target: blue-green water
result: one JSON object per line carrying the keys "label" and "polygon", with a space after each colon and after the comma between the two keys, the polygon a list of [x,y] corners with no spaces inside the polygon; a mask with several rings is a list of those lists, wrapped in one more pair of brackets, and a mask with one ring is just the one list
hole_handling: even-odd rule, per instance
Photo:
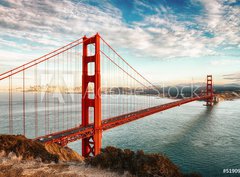
{"label": "blue-green water", "polygon": [[[203,102],[194,102],[144,118],[140,120],[118,127],[103,133],[103,145],[104,147],[109,145],[121,148],[128,148],[133,150],[137,150],[141,149],[149,153],[161,153],[165,154],[184,172],[191,172],[195,171],[201,173],[204,177],[227,176],[240,176],[240,174],[236,175],[223,174],[223,169],[229,168],[240,169],[240,108],[239,110],[240,100],[235,101],[228,101],[220,102],[212,108],[205,107]],[[77,151],[80,147],[80,143],[76,142],[69,145]]]}
{"label": "blue-green water", "polygon": [[[223,174],[223,169],[240,169],[240,108],[239,110],[240,100],[233,101],[223,101],[211,108],[203,106],[204,102],[194,102],[159,113],[141,119],[113,129],[103,133],[103,148],[110,145],[122,148],[128,148],[132,150],[143,150],[148,153],[161,153],[165,154],[184,172],[191,172],[195,171],[201,173],[204,177],[227,176],[240,176],[240,174],[236,175]],[[62,127],[63,118],[68,127],[76,127],[81,119],[81,104],[79,103],[80,97],[78,97],[68,105],[66,101],[64,106],[60,105],[59,127],[54,127],[54,118],[56,120],[58,114],[53,112],[57,111],[57,106],[54,110],[54,102],[49,103],[50,132],[66,129],[66,125]],[[28,92],[26,107],[26,136],[30,138],[35,136],[35,121],[34,94]],[[22,133],[22,102],[20,101],[22,97],[22,93],[16,93],[13,102],[14,121],[13,126],[13,133],[17,134]],[[8,133],[8,125],[9,119],[8,106],[8,94],[0,93],[0,133]],[[38,95],[38,136],[42,135],[46,132],[45,127],[45,114],[44,101],[40,101],[42,96]],[[130,100],[129,96],[121,95],[122,101],[121,105],[116,103],[113,95],[111,98],[113,99],[111,106],[110,117],[119,114],[118,112],[113,112],[122,110],[122,106],[131,106],[131,104],[127,105],[123,104],[127,99]],[[137,109],[144,107],[143,103],[150,98],[143,96],[136,96],[137,103]],[[107,97],[103,95],[103,107],[104,117],[108,117],[109,111],[107,111],[109,106],[106,101]],[[81,153],[81,140],[73,143],[69,144],[70,147]],[[152,98],[152,104],[161,104],[173,101],[169,99],[160,99]],[[65,110],[63,115],[63,107]]]}

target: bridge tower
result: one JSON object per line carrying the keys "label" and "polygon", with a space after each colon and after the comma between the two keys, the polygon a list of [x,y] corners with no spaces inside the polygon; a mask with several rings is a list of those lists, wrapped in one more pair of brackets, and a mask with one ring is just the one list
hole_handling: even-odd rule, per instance
{"label": "bridge tower", "polygon": [[213,106],[213,84],[212,75],[207,75],[207,80],[206,91],[206,95],[210,95],[211,97],[210,98],[206,100],[206,106]]}
{"label": "bridge tower", "polygon": [[[93,136],[83,139],[82,140],[82,155],[85,157],[94,156],[100,153],[102,137],[101,113],[101,86],[100,63],[100,37],[98,33],[96,35],[90,38],[85,37],[84,35],[83,41],[83,45],[82,66],[82,126],[88,126],[89,124],[90,107],[94,109],[94,119]],[[89,98],[88,88],[89,84],[89,83],[93,83],[94,87],[94,93],[93,91],[94,96],[93,99]],[[95,47],[95,54],[91,56],[89,56],[88,47],[89,44],[93,44]],[[94,66],[94,73],[93,75],[89,75],[89,71],[88,64],[93,62]]]}

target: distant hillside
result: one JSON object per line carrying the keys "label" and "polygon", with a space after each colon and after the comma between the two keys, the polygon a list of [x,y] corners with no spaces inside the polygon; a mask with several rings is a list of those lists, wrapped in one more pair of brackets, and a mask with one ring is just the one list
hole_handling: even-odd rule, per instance
{"label": "distant hillside", "polygon": [[[154,94],[152,95],[160,94],[160,96],[167,97],[173,97],[182,98],[183,96],[186,97],[191,97],[193,92],[197,94],[199,94],[206,88],[206,84],[204,83],[194,83],[193,87],[191,84],[180,84],[173,86],[167,86],[163,88],[160,87],[160,85],[158,90],[149,89],[145,89],[143,93],[141,94]],[[214,93],[218,94],[226,92],[240,92],[240,84],[226,84],[224,85],[214,85]]]}
{"label": "distant hillside", "polygon": [[240,91],[240,85],[238,84],[227,84],[225,85],[214,85],[214,88],[217,93],[220,93],[228,91]]}

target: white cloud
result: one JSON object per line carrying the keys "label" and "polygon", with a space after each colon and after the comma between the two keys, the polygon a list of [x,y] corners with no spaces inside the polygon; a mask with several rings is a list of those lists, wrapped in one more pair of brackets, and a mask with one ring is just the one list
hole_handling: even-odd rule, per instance
{"label": "white cloud", "polygon": [[231,65],[229,66],[233,65],[240,64],[240,60],[228,59],[220,59],[222,60],[217,60],[211,61],[211,65],[216,66],[228,66]]}
{"label": "white cloud", "polygon": [[2,73],[9,70],[9,68],[14,68],[28,61],[37,57],[36,55],[30,54],[24,54],[16,52],[11,52],[0,49],[0,62],[1,64],[0,69],[0,73]]}
{"label": "white cloud", "polygon": [[123,22],[121,11],[117,8],[113,6],[107,1],[102,1],[96,6],[88,5],[85,1],[81,1],[77,4],[66,0],[60,1],[56,0],[32,1],[23,1],[7,0],[9,6],[0,6],[0,36],[5,36],[17,39],[19,41],[13,40],[9,41],[5,38],[0,40],[1,46],[11,47],[28,52],[30,50],[49,51],[66,43],[86,35],[90,36],[98,32],[111,44],[117,49],[120,48],[129,50],[137,55],[148,56],[157,58],[192,57],[207,55],[216,55],[215,48],[223,44],[239,44],[239,19],[235,16],[240,13],[238,8],[223,5],[223,3],[215,0],[209,1],[205,0],[201,2],[207,11],[207,15],[202,18],[197,19],[199,23],[205,31],[209,31],[215,34],[214,38],[203,37],[203,30],[186,28],[194,22],[185,21],[179,22],[176,16],[170,8],[162,6],[158,7],[152,7],[145,3],[138,1],[135,2],[137,7],[144,6],[156,12],[156,15],[149,15],[144,17],[143,21],[131,24],[127,24]]}
{"label": "white cloud", "polygon": [[228,75],[223,75],[223,79],[228,80],[233,82],[238,83],[240,82],[240,74],[238,71],[237,73],[227,74]]}
{"label": "white cloud", "polygon": [[211,40],[211,41],[215,46],[222,45],[227,45],[229,44],[236,45],[240,43],[240,32],[239,28],[240,24],[240,10],[239,6],[233,6],[229,5],[230,1],[218,0],[210,0],[212,1],[206,0],[192,0],[194,1],[202,3],[205,8],[206,15],[198,17],[197,18],[198,23],[204,27],[204,30],[210,32],[214,34],[214,36]]}

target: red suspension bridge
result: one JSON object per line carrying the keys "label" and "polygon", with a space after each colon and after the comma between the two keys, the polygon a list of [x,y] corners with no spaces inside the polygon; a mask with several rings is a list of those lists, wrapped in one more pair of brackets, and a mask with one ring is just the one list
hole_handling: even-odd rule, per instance
{"label": "red suspension bridge", "polygon": [[158,112],[173,108],[193,101],[202,100],[206,101],[207,106],[213,106],[213,84],[211,75],[207,75],[207,82],[200,96],[194,96],[175,101],[162,104],[161,99],[156,99],[159,94],[160,89],[153,84],[136,70],[125,60],[97,33],[95,36],[88,38],[86,36],[34,60],[6,72],[0,74],[0,86],[1,108],[0,119],[1,133],[18,134],[23,134],[28,137],[46,143],[53,142],[64,146],[71,142],[82,139],[82,154],[84,157],[93,156],[100,153],[102,134],[103,131],[113,128]]}

